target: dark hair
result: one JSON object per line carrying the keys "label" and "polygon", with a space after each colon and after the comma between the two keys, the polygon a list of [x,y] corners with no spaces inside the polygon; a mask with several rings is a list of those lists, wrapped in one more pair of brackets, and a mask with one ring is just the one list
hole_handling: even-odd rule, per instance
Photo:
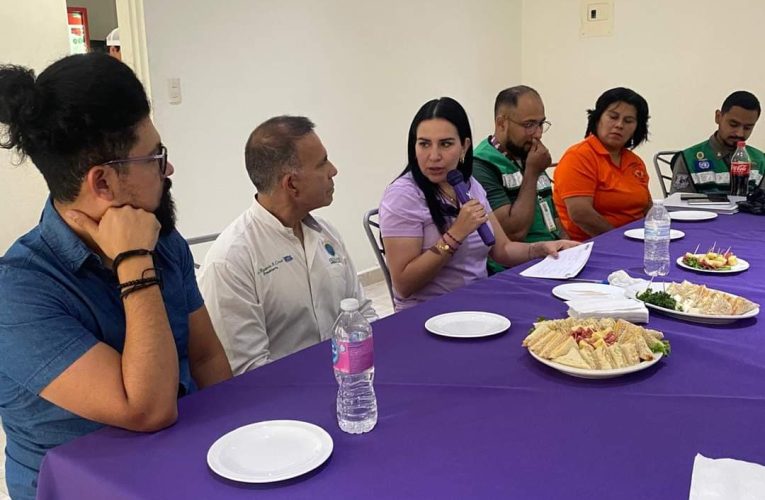
{"label": "dark hair", "polygon": [[724,101],[721,108],[721,113],[727,113],[734,105],[750,111],[756,111],[759,118],[761,111],[760,103],[757,98],[751,93],[747,91],[736,91],[729,95]]}
{"label": "dark hair", "polygon": [[78,196],[83,179],[92,166],[126,156],[137,140],[136,125],[149,115],[149,104],[143,87],[130,68],[118,60],[103,53],[90,53],[65,57],[52,64],[36,78],[32,69],[11,65],[0,66],[0,122],[8,126],[0,142],[0,147],[17,150],[23,158],[28,155],[43,175],[53,198],[60,201],[72,201]]}
{"label": "dark hair", "polygon": [[499,115],[499,109],[503,106],[517,107],[518,99],[523,95],[530,92],[539,96],[538,92],[533,88],[523,85],[519,85],[505,89],[500,92],[495,99],[494,110],[495,117]]}
{"label": "dark hair", "polygon": [[628,146],[631,149],[638,146],[647,139],[648,133],[648,126],[649,112],[648,105],[645,99],[633,90],[622,87],[618,87],[606,91],[599,97],[596,103],[595,109],[587,110],[588,118],[588,122],[585,137],[591,134],[596,134],[599,121],[606,109],[614,103],[621,102],[631,105],[636,109],[637,115],[637,126]]}
{"label": "dark hair", "polygon": [[418,126],[424,121],[438,118],[446,120],[456,127],[462,146],[466,139],[470,139],[470,145],[462,162],[457,167],[462,174],[465,181],[469,182],[472,175],[473,152],[472,141],[472,134],[467,115],[463,107],[454,99],[447,97],[443,97],[438,99],[434,99],[424,104],[415,115],[410,127],[408,137],[408,163],[401,175],[411,172],[416,183],[424,194],[429,211],[436,226],[442,234],[447,230],[445,217],[446,213],[442,204],[439,200],[437,195],[438,187],[429,180],[421,171],[416,156],[416,143]]}
{"label": "dark hair", "polygon": [[313,131],[315,124],[309,119],[302,116],[291,116],[283,115],[268,119],[253,130],[246,143],[245,150],[245,164],[249,177],[259,192],[269,193],[277,184],[279,180],[288,169],[297,169],[299,165],[296,142],[303,137]]}

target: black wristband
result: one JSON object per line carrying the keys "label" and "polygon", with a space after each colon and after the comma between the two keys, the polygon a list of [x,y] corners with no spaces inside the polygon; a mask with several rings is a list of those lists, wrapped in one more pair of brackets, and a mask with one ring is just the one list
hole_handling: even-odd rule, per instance
{"label": "black wristband", "polygon": [[117,275],[119,265],[126,259],[134,256],[138,256],[151,255],[153,259],[154,254],[151,250],[143,249],[135,249],[123,252],[119,254],[114,258],[112,267],[115,275]]}
{"label": "black wristband", "polygon": [[125,288],[121,289],[120,298],[124,300],[127,296],[136,291],[157,285],[161,287],[161,283],[159,279],[155,278],[147,278],[149,279],[135,280],[140,282],[128,286]]}

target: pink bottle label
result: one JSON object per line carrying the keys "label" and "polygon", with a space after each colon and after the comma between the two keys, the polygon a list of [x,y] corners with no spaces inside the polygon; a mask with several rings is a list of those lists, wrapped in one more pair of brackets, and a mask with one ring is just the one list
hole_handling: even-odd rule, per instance
{"label": "pink bottle label", "polygon": [[357,374],[369,369],[373,366],[373,338],[371,337],[359,342],[348,342],[332,340],[334,368],[341,372],[349,374]]}

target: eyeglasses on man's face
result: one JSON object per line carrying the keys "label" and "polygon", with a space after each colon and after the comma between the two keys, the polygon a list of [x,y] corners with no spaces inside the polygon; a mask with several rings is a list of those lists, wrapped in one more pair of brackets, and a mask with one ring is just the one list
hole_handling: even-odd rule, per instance
{"label": "eyeglasses on man's face", "polygon": [[541,129],[542,133],[544,133],[548,131],[552,123],[546,120],[536,121],[531,120],[523,122],[519,122],[514,120],[508,116],[505,116],[506,119],[511,122],[524,128],[525,132],[528,134],[533,134],[537,128]]}
{"label": "eyeglasses on man's face", "polygon": [[152,155],[133,157],[108,161],[103,163],[102,165],[114,165],[132,163],[147,163],[157,161],[158,163],[160,175],[164,176],[167,169],[167,158],[168,156],[167,149],[163,144],[160,147],[159,153]]}

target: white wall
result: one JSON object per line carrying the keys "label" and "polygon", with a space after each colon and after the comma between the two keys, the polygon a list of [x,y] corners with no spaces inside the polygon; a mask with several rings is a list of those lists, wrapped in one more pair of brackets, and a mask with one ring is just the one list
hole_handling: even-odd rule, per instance
{"label": "white wall", "polygon": [[[545,103],[547,116],[554,125],[544,138],[556,161],[568,146],[582,139],[586,125],[585,109],[593,108],[597,98],[603,91],[616,86],[630,87],[647,99],[650,108],[649,142],[636,149],[653,174],[652,157],[659,150],[681,149],[706,139],[715,129],[714,112],[729,93],[741,89],[750,90],[765,104],[765,66],[762,52],[763,46],[762,21],[765,16],[765,2],[758,0],[615,0],[615,23],[613,37],[581,38],[579,34],[579,0],[523,0],[522,74],[524,82],[538,89]],[[765,126],[761,123],[749,140],[754,145],[765,149]],[[651,186],[654,196],[660,192],[654,175]]]}
{"label": "white wall", "polygon": [[[471,3],[458,0],[393,0],[382,4],[349,0],[262,0],[230,0],[215,6],[204,0],[168,0],[144,3],[155,118],[176,169],[173,182],[180,213],[179,227],[187,237],[219,231],[250,204],[254,190],[245,172],[243,156],[244,142],[253,128],[273,114],[303,114],[313,119],[330,157],[338,169],[334,204],[320,212],[341,229],[358,270],[376,265],[361,225],[362,213],[378,204],[384,188],[403,168],[406,158],[406,136],[413,114],[427,100],[447,94],[459,100],[467,109],[477,138],[491,131],[493,100],[499,90],[520,81],[520,34],[521,0],[483,0]],[[184,103],[175,106],[168,103],[167,78],[180,77]]]}
{"label": "white wall", "polygon": [[[18,64],[34,68],[38,73],[55,60],[68,54],[69,46],[65,0],[25,0],[21,2],[0,2],[0,17],[2,24],[0,31],[0,64]],[[18,166],[13,165],[14,157],[6,150],[0,148],[0,256],[4,253],[8,246],[19,236],[37,223],[47,194],[47,189],[42,177],[30,161]]]}
{"label": "white wall", "polygon": [[88,19],[88,24],[90,32],[90,38],[93,40],[105,40],[107,35],[117,26],[117,16],[115,4],[115,0],[65,0],[68,7],[83,7],[87,9]]}

